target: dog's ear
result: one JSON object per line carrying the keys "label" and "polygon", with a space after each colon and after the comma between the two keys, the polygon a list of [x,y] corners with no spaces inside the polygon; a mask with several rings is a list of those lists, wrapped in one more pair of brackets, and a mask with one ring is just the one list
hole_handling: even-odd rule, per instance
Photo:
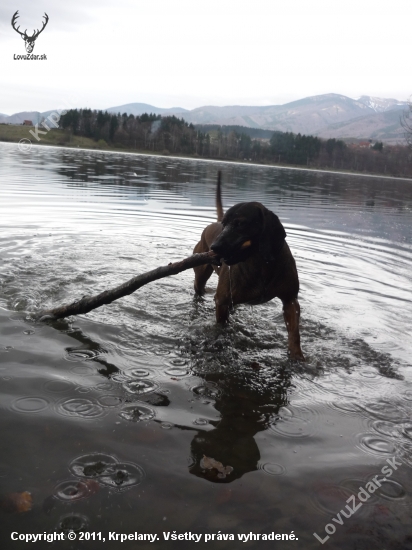
{"label": "dog's ear", "polygon": [[282,224],[277,216],[272,212],[266,208],[262,210],[263,220],[263,226],[259,244],[259,251],[265,261],[270,262],[275,260],[277,254],[280,250],[286,237],[286,233]]}

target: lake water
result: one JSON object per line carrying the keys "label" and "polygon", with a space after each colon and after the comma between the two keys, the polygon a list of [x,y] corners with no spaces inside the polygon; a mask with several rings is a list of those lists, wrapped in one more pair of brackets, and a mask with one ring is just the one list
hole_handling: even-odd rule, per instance
{"label": "lake water", "polygon": [[[104,545],[99,541],[54,542],[57,548],[119,548],[120,542],[109,542],[109,532],[158,534],[158,542],[124,542],[125,548],[173,548],[181,542],[164,541],[164,532],[211,534],[292,534],[300,540],[276,542],[278,548],[322,548],[314,533],[324,540],[331,533],[325,547],[344,549],[412,549],[412,372],[411,367],[412,181],[192,160],[39,147],[23,154],[15,144],[0,144],[0,495],[0,537],[3,548],[27,548],[26,542],[10,542],[10,533],[94,532],[107,539]],[[217,278],[212,275],[204,299],[194,298],[192,270],[147,285],[136,293],[87,314],[51,323],[34,323],[29,314],[111,288],[142,272],[188,257],[205,226],[216,219],[214,195],[218,169],[223,173],[223,198],[225,209],[239,201],[258,200],[278,214],[287,231],[287,240],[297,262],[301,285],[301,338],[306,364],[291,363],[286,354],[286,332],[279,300],[255,307],[239,306],[226,329],[215,326],[213,296]],[[338,515],[349,499],[376,476],[380,482],[351,516]],[[31,492],[32,510],[8,515],[7,494]],[[204,455],[234,469],[229,473],[205,469]],[[209,542],[219,548],[239,548],[239,541]],[[248,548],[269,547],[274,542],[250,541]],[[396,470],[380,472],[394,458]]]}

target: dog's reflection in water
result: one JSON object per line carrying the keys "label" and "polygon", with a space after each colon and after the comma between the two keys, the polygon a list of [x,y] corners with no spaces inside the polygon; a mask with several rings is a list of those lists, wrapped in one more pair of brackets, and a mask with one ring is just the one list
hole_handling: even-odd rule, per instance
{"label": "dog's reflection in water", "polygon": [[[198,431],[191,443],[191,452],[193,464],[190,468],[190,473],[214,482],[229,483],[239,478],[244,474],[257,469],[260,458],[260,452],[255,440],[255,435],[259,432],[267,429],[270,424],[274,422],[281,408],[287,404],[287,390],[290,385],[290,371],[285,369],[278,371],[275,381],[272,376],[269,382],[263,378],[260,385],[255,382],[259,379],[251,366],[250,375],[244,370],[237,374],[221,375],[222,379],[215,382],[216,394],[214,406],[221,416],[220,420],[209,423],[215,426],[212,430]],[[218,467],[207,468],[212,465],[205,462],[204,457],[211,458],[220,463],[224,467],[230,467],[234,470],[227,474]],[[205,376],[206,383],[215,377]]]}

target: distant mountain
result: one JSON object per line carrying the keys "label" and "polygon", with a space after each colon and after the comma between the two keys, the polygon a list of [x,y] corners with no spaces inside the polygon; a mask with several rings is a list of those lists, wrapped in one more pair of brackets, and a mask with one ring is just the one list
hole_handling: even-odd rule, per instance
{"label": "distant mountain", "polygon": [[355,100],[339,94],[326,94],[309,97],[282,105],[259,107],[232,106],[228,107],[204,107],[193,110],[182,116],[189,122],[201,124],[237,125],[276,131],[288,131],[296,133],[318,135],[322,137],[329,137],[353,139],[377,139],[390,143],[405,143],[403,129],[400,123],[401,114],[407,106],[407,102],[401,102],[395,99],[387,99],[365,96]]}
{"label": "distant mountain", "polygon": [[[259,107],[245,107],[241,106],[219,107],[208,106],[195,109],[183,115],[184,119],[195,124],[206,124],[237,125],[270,130],[287,131],[305,134],[314,134],[323,133],[330,129],[332,134],[335,125],[344,123],[367,116],[373,116],[382,112],[399,111],[405,108],[407,104],[391,99],[372,98],[365,96],[357,100],[336,94],[326,94],[306,98],[282,105]],[[368,124],[362,129],[358,123],[357,134],[364,132],[361,138],[369,139],[368,130]],[[378,116],[375,126],[379,126],[379,121],[384,122]],[[399,120],[396,125],[401,129]],[[388,138],[393,138],[393,131]]]}
{"label": "distant mountain", "polygon": [[114,107],[110,107],[106,109],[107,112],[116,114],[120,112],[122,115],[125,111],[128,114],[132,114],[136,117],[145,113],[150,114],[150,113],[162,115],[167,116],[175,115],[190,112],[183,108],[178,107],[170,108],[159,108],[148,104],[142,103],[132,103]]}
{"label": "distant mountain", "polygon": [[331,125],[317,132],[317,135],[322,138],[353,139],[370,139],[391,144],[401,143],[405,144],[404,129],[399,122],[402,115],[403,109],[394,109],[388,111],[378,112],[354,119],[341,123]]}
{"label": "distant mountain", "polygon": [[31,120],[35,124],[42,120],[42,114],[37,111],[32,111],[28,112],[22,112],[14,114],[10,116],[6,115],[0,115],[0,122],[4,122],[10,124],[22,124],[24,120]]}
{"label": "distant mountain", "polygon": [[403,110],[405,107],[405,102],[400,102],[397,100],[392,98],[388,99],[374,97],[368,96],[362,96],[357,100],[377,112],[385,112],[391,110]]}
{"label": "distant mountain", "polygon": [[271,130],[312,133],[329,124],[349,120],[373,111],[364,104],[347,97],[335,94],[327,94],[319,96],[313,96],[282,105],[266,106],[261,107],[241,106],[218,107],[208,106],[195,109],[184,115],[186,121],[198,124],[238,125]]}
{"label": "distant mountain", "polygon": [[[403,129],[400,123],[402,113],[408,104],[392,98],[381,98],[365,96],[355,99],[332,93],[308,97],[282,105],[260,106],[205,106],[190,110],[178,107],[166,109],[143,103],[133,103],[107,108],[108,113],[126,113],[138,116],[148,112],[165,116],[174,115],[196,125],[217,125],[247,127],[261,130],[300,133],[328,138],[330,137],[352,139],[375,139],[389,143],[405,143]],[[17,113],[11,116],[0,115],[0,122],[20,124],[27,119],[38,123],[52,111],[42,113],[36,112]]]}
{"label": "distant mountain", "polygon": [[[125,112],[137,116],[146,113],[161,114],[159,115],[167,116],[175,114],[181,118],[183,114],[189,112],[186,109],[177,107],[175,108],[160,108],[144,103],[130,103],[132,104],[120,105],[122,106],[108,108],[106,112],[117,114],[119,111],[122,115]],[[57,111],[56,110],[50,110],[43,112],[34,111],[28,112],[22,112],[16,113],[10,116],[5,114],[0,114],[0,123],[17,124],[22,124],[24,120],[31,120],[34,124],[39,123],[51,113]]]}
{"label": "distant mountain", "polygon": [[0,114],[0,123],[15,124],[22,124],[24,120],[30,120],[34,125],[38,124],[48,117],[49,114],[57,112],[59,110],[55,109],[54,110],[50,110],[43,112],[34,111],[26,112],[21,112],[14,114],[10,116]]}

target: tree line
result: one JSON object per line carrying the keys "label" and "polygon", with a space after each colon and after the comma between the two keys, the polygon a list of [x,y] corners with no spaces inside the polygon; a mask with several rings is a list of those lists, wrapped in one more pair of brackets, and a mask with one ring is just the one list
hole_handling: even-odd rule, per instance
{"label": "tree line", "polygon": [[269,137],[255,137],[261,135],[262,130],[237,127],[194,125],[174,116],[163,117],[155,114],[130,115],[126,113],[116,114],[88,109],[72,109],[60,118],[60,128],[67,133],[94,139],[101,148],[107,145],[122,149],[154,152],[163,154],[186,155],[197,157],[217,159],[242,160],[260,163],[282,164],[383,174],[399,176],[412,176],[412,153],[410,148],[401,146],[385,146],[380,142],[357,145],[347,145],[343,140],[331,139],[324,140],[314,136],[297,134],[290,132],[277,132],[264,133]]}

